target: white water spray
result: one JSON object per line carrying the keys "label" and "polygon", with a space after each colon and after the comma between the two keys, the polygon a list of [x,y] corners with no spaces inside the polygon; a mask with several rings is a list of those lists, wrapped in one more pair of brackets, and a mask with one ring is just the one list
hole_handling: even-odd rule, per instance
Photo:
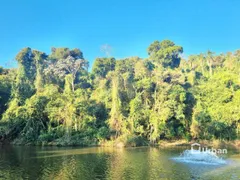
{"label": "white water spray", "polygon": [[173,158],[175,160],[181,162],[189,163],[200,164],[217,165],[227,164],[226,163],[226,161],[220,157],[217,156],[216,153],[209,151],[204,151],[196,150],[190,149],[192,150],[185,150],[179,157]]}

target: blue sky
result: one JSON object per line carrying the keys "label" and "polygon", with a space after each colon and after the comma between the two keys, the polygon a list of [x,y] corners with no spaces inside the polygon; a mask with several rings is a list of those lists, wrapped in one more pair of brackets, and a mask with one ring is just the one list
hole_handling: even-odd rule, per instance
{"label": "blue sky", "polygon": [[2,1],[0,7],[0,65],[5,67],[7,62],[11,62],[19,50],[24,47],[29,47],[49,53],[51,47],[60,47],[79,48],[83,51],[85,58],[89,60],[91,64],[96,57],[105,56],[100,50],[101,45],[108,44],[113,48],[112,56],[119,58],[134,56],[147,57],[146,49],[153,40],[169,39],[182,46],[186,55],[203,52],[209,49],[218,53],[222,52],[233,51],[240,48],[240,1],[236,0],[131,0],[118,0],[120,1],[108,0],[28,0],[10,0],[6,1]]}

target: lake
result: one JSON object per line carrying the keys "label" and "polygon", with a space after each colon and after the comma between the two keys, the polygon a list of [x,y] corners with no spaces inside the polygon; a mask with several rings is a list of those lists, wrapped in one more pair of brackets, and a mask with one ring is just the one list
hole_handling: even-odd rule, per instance
{"label": "lake", "polygon": [[212,180],[240,180],[240,152],[236,150],[228,150],[228,154],[224,156],[226,164],[213,165],[209,164],[190,163],[173,160],[174,158],[179,156],[184,150],[191,147],[168,148],[148,147],[127,148],[123,149],[96,147],[85,148],[67,147],[22,147],[2,146],[0,149],[0,179],[12,179],[16,180],[25,179],[52,179],[69,179],[92,180],[96,179],[117,180],[152,180],[162,179],[177,180],[193,180],[197,179]]}

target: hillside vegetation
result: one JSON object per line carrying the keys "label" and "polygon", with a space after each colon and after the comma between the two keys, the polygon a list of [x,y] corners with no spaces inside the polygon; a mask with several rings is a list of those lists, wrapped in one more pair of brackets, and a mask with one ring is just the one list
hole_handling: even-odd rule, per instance
{"label": "hillside vegetation", "polygon": [[22,49],[15,58],[18,63],[17,69],[8,69],[0,68],[0,142],[12,142],[16,144],[32,144],[81,145],[111,144],[136,145],[154,144],[161,140],[177,140],[182,139],[193,140],[234,140],[240,138],[240,50],[223,54],[216,54],[210,51],[190,56],[186,59],[182,58],[183,48],[168,40],[153,42],[147,49],[149,57],[145,59],[137,57],[132,57],[117,60],[113,57],[96,58],[91,71],[88,70],[89,64],[79,49],[59,48],[52,48],[50,55],[27,47]]}

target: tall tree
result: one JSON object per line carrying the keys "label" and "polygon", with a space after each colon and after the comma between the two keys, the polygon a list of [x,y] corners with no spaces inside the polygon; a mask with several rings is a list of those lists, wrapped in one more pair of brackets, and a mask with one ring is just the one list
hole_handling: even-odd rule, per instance
{"label": "tall tree", "polygon": [[92,72],[97,76],[101,76],[99,77],[105,78],[108,72],[113,71],[114,71],[116,62],[115,58],[97,58],[94,63],[93,65]]}
{"label": "tall tree", "polygon": [[148,54],[150,55],[150,59],[151,59],[157,63],[160,64],[165,67],[169,67],[173,68],[178,67],[180,63],[180,58],[179,56],[182,52],[183,54],[183,48],[180,46],[176,46],[172,41],[168,40],[163,40],[162,42],[156,41],[153,42],[148,48]]}

